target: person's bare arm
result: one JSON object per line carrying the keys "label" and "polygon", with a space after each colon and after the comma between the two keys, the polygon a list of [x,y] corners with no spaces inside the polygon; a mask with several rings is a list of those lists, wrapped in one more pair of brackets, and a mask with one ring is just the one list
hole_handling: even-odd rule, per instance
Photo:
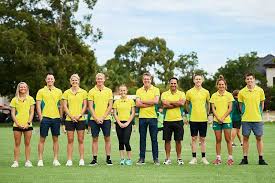
{"label": "person's bare arm", "polygon": [[159,96],[154,96],[156,97],[152,100],[144,101],[141,102],[144,104],[146,104],[150,106],[154,106],[154,105],[158,104],[159,100]]}
{"label": "person's bare arm", "polygon": [[224,122],[225,118],[231,113],[232,109],[232,102],[229,102],[228,108],[225,114],[221,117],[221,121]]}
{"label": "person's bare arm", "polygon": [[118,117],[117,113],[117,109],[116,108],[112,109],[114,110],[114,117],[118,125],[122,128],[123,128],[123,122],[122,124]]}
{"label": "person's bare arm", "polygon": [[88,102],[88,106],[91,113],[92,118],[93,118],[96,123],[100,123],[98,122],[98,118],[95,114],[95,111],[93,107],[94,103],[95,102],[91,100],[89,101]]}
{"label": "person's bare arm", "polygon": [[146,108],[151,106],[147,104],[145,104],[143,102],[139,99],[141,98],[137,98],[136,101],[136,106],[140,108]]}
{"label": "person's bare arm", "polygon": [[62,105],[63,103],[63,109],[66,114],[69,118],[71,118],[72,121],[75,122],[77,121],[75,120],[74,116],[71,115],[68,108],[68,104],[67,100],[63,100]]}
{"label": "person's bare arm", "polygon": [[165,100],[162,100],[162,104],[163,108],[170,109],[175,108],[175,106],[170,104],[171,103]]}
{"label": "person's bare arm", "polygon": [[112,109],[113,104],[113,100],[111,98],[108,102],[108,106],[103,116],[102,115],[102,120],[106,120],[105,119],[110,113]]}
{"label": "person's bare arm", "polygon": [[18,120],[16,118],[16,110],[13,106],[11,109],[11,116],[14,122],[18,127],[22,128],[22,126],[20,126]]}
{"label": "person's bare arm", "polygon": [[222,123],[221,118],[220,120],[220,115],[219,117],[216,111],[215,105],[213,103],[211,104],[212,110],[212,111],[217,120],[218,123]]}
{"label": "person's bare arm", "polygon": [[32,122],[34,114],[34,105],[31,105],[30,108],[29,112],[29,116],[28,123],[23,127],[27,129]]}
{"label": "person's bare arm", "polygon": [[38,100],[36,102],[36,108],[38,117],[40,122],[42,121],[42,113],[41,106],[41,102],[42,101]]}
{"label": "person's bare arm", "polygon": [[171,102],[169,103],[175,107],[179,107],[184,106],[185,102],[185,100],[183,99],[178,100],[180,101]]}

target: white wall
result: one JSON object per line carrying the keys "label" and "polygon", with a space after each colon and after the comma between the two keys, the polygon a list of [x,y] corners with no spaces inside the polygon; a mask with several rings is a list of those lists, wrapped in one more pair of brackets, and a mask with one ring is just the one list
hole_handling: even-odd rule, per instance
{"label": "white wall", "polygon": [[275,86],[275,83],[273,83],[273,77],[275,77],[275,68],[266,68],[266,74],[267,82],[267,86],[272,87],[274,84]]}

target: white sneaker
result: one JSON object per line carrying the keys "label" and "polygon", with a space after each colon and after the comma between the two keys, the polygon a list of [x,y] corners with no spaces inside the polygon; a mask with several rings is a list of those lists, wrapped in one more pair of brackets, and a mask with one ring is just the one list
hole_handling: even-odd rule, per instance
{"label": "white sneaker", "polygon": [[178,159],[177,161],[178,165],[184,165],[184,163],[182,159]]}
{"label": "white sneaker", "polygon": [[44,166],[43,161],[44,160],[39,160],[37,164],[38,167],[43,167]]}
{"label": "white sneaker", "polygon": [[28,168],[33,167],[33,166],[30,160],[27,160],[25,163],[25,167],[27,167]]}
{"label": "white sneaker", "polygon": [[193,157],[189,163],[189,164],[193,165],[197,164],[197,158]]}
{"label": "white sneaker", "polygon": [[170,159],[165,159],[163,163],[165,165],[171,165],[172,163]]}
{"label": "white sneaker", "polygon": [[61,165],[58,160],[54,160],[53,163],[54,166],[60,166]]}
{"label": "white sneaker", "polygon": [[85,164],[83,159],[80,159],[79,162],[79,166],[84,166]]}
{"label": "white sneaker", "polygon": [[203,157],[201,161],[202,161],[203,164],[208,165],[209,163],[205,157]]}
{"label": "white sneaker", "polygon": [[[67,160],[66,165],[67,166],[72,166],[73,164],[72,160]],[[56,165],[54,166],[58,166],[60,165]]]}
{"label": "white sneaker", "polygon": [[11,164],[11,168],[15,168],[19,167],[19,165],[17,161],[14,161],[12,165]]}

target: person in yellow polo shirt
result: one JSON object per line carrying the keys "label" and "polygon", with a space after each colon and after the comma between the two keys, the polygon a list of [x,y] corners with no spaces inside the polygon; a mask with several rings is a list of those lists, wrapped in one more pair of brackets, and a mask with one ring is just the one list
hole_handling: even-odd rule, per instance
{"label": "person in yellow polo shirt", "polygon": [[263,142],[262,138],[263,134],[263,127],[264,125],[262,117],[262,112],[264,108],[264,104],[265,96],[263,89],[256,85],[255,82],[255,76],[251,73],[247,73],[245,77],[246,86],[241,90],[240,91],[238,95],[238,100],[240,104],[240,108],[242,112],[242,124],[243,146],[243,158],[241,162],[240,161],[240,165],[244,165],[248,164],[248,158],[247,158],[249,146],[249,137],[252,130],[256,138],[257,150],[258,150],[259,158],[258,164],[261,165],[267,165],[267,164],[263,158]]}
{"label": "person in yellow polo shirt", "polygon": [[112,91],[111,89],[105,86],[104,85],[105,79],[105,75],[102,73],[98,73],[96,76],[96,86],[89,91],[88,96],[88,103],[89,109],[91,113],[91,119],[89,122],[92,132],[92,147],[93,159],[90,164],[90,166],[92,166],[97,165],[98,143],[98,138],[100,130],[101,129],[103,133],[105,142],[106,160],[106,164],[109,165],[113,165],[110,157],[111,153],[111,141],[110,136],[111,126],[110,113],[112,109],[113,100]]}
{"label": "person in yellow polo shirt", "polygon": [[181,156],[181,151],[182,147],[181,142],[183,139],[184,132],[183,125],[183,107],[185,103],[185,96],[184,92],[180,91],[177,89],[178,85],[178,79],[174,77],[172,77],[169,81],[169,85],[170,89],[162,94],[161,97],[162,104],[164,109],[163,111],[164,115],[163,132],[163,139],[165,142],[165,146],[166,158],[163,164],[167,165],[171,164],[170,154],[171,150],[171,138],[174,131],[174,138],[176,145],[177,161],[178,165],[183,165],[184,163]]}
{"label": "person in yellow polo shirt", "polygon": [[155,87],[151,84],[152,80],[152,78],[151,74],[146,72],[142,75],[144,85],[136,91],[136,105],[139,109],[139,121],[140,143],[140,150],[139,159],[137,163],[138,165],[142,165],[145,164],[146,139],[147,129],[149,125],[150,138],[151,136],[152,150],[153,160],[155,165],[160,165],[158,158],[158,145],[157,136],[158,132],[157,111],[157,106],[159,101],[160,93],[159,89]]}
{"label": "person in yellow polo shirt", "polygon": [[36,106],[38,117],[41,122],[40,127],[40,138],[38,146],[38,153],[39,159],[37,165],[38,166],[44,166],[43,159],[44,146],[46,138],[48,135],[49,128],[51,130],[53,142],[53,148],[54,156],[53,165],[56,166],[60,166],[58,159],[59,144],[58,143],[58,137],[60,134],[60,127],[62,115],[60,109],[60,103],[62,96],[62,91],[54,86],[55,79],[53,74],[49,73],[48,73],[45,80],[47,85],[43,88],[38,91],[36,98]]}
{"label": "person in yellow polo shirt", "polygon": [[[127,98],[127,88],[125,85],[121,85],[119,88],[120,99],[116,100],[113,105],[114,111],[114,117],[116,121],[116,130],[119,143],[119,148],[121,160],[120,163],[122,165],[132,165],[130,140],[132,129],[132,122],[135,116],[135,104],[133,100]],[[126,148],[128,159],[124,159],[124,149]]]}
{"label": "person in yellow polo shirt", "polygon": [[210,97],[209,91],[203,88],[202,85],[204,79],[202,75],[196,75],[193,77],[194,87],[190,89],[186,92],[186,104],[190,119],[189,118],[190,129],[192,140],[192,157],[193,157],[189,163],[190,164],[197,164],[196,149],[197,145],[196,144],[198,135],[199,135],[199,139],[201,143],[202,163],[205,164],[209,164],[205,156],[206,154],[206,146],[205,139],[207,131],[207,126],[209,110],[210,110],[210,105],[209,101]]}
{"label": "person in yellow polo shirt", "polygon": [[65,91],[62,97],[63,101],[63,108],[66,115],[65,123],[65,127],[67,134],[67,138],[68,142],[67,147],[67,161],[66,166],[71,166],[73,165],[72,158],[73,149],[74,137],[74,131],[76,130],[77,132],[79,152],[80,155],[79,166],[83,166],[85,165],[84,160],[84,140],[85,122],[84,115],[86,111],[87,107],[87,92],[83,89],[79,87],[80,82],[80,78],[77,74],[73,74],[70,78],[71,88]]}
{"label": "person in yellow polo shirt", "polygon": [[227,164],[229,165],[233,165],[234,161],[233,162],[232,151],[232,144],[231,137],[232,121],[230,115],[230,114],[232,110],[232,103],[234,100],[232,94],[226,91],[227,87],[227,83],[223,76],[220,76],[216,83],[216,87],[218,88],[218,91],[214,93],[211,97],[210,101],[212,109],[214,116],[213,128],[215,133],[216,141],[216,158],[213,162],[213,164],[218,165],[222,163],[221,158],[221,149],[222,131],[224,132],[224,136],[227,144],[228,153],[228,157]]}
{"label": "person in yellow polo shirt", "polygon": [[29,89],[28,85],[24,82],[20,82],[17,86],[16,93],[16,95],[12,100],[10,104],[11,110],[11,115],[14,123],[13,124],[14,144],[14,161],[11,167],[16,169],[19,165],[18,160],[19,160],[20,146],[22,134],[24,134],[25,150],[25,156],[26,158],[25,167],[32,167],[32,164],[30,160],[30,151],[31,153],[30,140],[31,140],[33,127],[32,126],[32,121],[34,113],[34,108],[35,102],[33,98],[34,97],[29,96]]}

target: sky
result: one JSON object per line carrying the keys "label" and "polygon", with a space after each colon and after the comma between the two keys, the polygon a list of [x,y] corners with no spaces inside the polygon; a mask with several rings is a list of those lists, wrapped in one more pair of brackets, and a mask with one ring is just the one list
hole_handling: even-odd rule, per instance
{"label": "sky", "polygon": [[[187,54],[193,51],[197,52],[199,60],[199,68],[206,70],[209,74],[214,74],[218,68],[224,65],[228,59],[235,59],[243,55],[252,51],[257,51],[259,56],[262,57],[271,54],[275,55],[275,0],[179,0],[159,0],[155,1],[149,0],[99,0],[94,8],[93,13],[92,25],[97,28],[103,30],[103,38],[96,43],[90,45],[95,51],[97,62],[101,65],[114,56],[113,52],[118,45],[123,45],[131,39],[142,36],[149,38],[159,37],[165,39],[168,47],[174,51],[176,57],[181,54]],[[79,16],[88,11],[85,7],[81,6]]]}

